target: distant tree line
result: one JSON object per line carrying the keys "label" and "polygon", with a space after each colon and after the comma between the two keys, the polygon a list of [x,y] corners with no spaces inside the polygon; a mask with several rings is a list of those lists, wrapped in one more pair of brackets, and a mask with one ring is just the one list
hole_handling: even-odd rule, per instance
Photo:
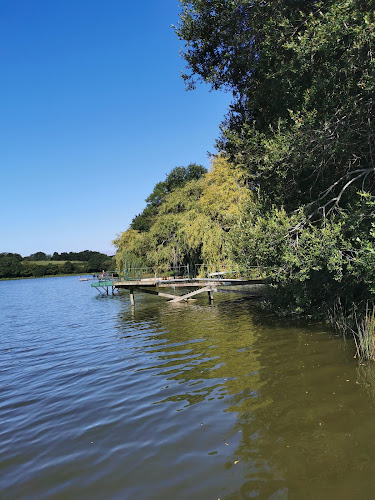
{"label": "distant tree line", "polygon": [[37,252],[23,258],[20,254],[6,252],[0,253],[0,278],[37,277],[59,275],[63,274],[96,273],[105,270],[111,270],[114,266],[114,262],[113,258],[105,254],[95,251],[85,250],[81,252],[63,252],[60,254],[55,251],[52,255],[41,252]]}
{"label": "distant tree line", "polygon": [[37,252],[25,257],[24,256],[24,260],[33,261],[80,261],[85,262],[89,261],[94,258],[106,259],[109,257],[102,253],[96,251],[86,250],[79,252],[63,252],[61,253],[55,252],[51,255],[43,252]]}

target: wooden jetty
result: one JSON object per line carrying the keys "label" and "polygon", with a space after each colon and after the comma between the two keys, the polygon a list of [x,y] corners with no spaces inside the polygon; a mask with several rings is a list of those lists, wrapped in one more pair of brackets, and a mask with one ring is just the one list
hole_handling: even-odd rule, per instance
{"label": "wooden jetty", "polygon": [[[267,282],[266,279],[260,278],[253,279],[247,278],[226,278],[220,273],[216,273],[219,275],[211,278],[149,278],[125,280],[117,276],[108,277],[104,277],[97,282],[90,285],[97,289],[100,293],[109,295],[110,290],[112,294],[117,290],[128,290],[130,295],[130,303],[134,308],[135,302],[135,292],[150,294],[169,299],[169,302],[174,303],[186,301],[199,294],[204,293],[208,294],[209,303],[212,303],[214,299],[214,292],[220,291],[240,293],[249,293],[237,288],[246,285],[263,285]],[[195,289],[185,294],[166,293],[165,289],[170,289],[174,291],[183,288],[193,288]],[[230,290],[222,287],[230,287]],[[238,287],[234,290],[232,287]]]}

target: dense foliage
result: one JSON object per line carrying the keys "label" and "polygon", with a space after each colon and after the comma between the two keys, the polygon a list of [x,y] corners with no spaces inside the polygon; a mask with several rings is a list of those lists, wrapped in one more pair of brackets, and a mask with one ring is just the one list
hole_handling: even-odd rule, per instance
{"label": "dense foliage", "polygon": [[[249,200],[251,192],[245,187],[243,173],[220,156],[213,161],[211,170],[185,182],[175,184],[163,197],[155,208],[148,230],[136,230],[133,224],[113,242],[118,249],[116,257],[118,268],[149,266],[157,266],[172,267],[204,263],[216,267],[229,262],[229,250],[228,243],[230,230],[240,220],[240,206]],[[145,201],[149,203],[153,195]],[[154,194],[160,182],[153,191]]]}
{"label": "dense foliage", "polygon": [[224,87],[230,88],[234,94],[232,109],[227,118],[219,146],[237,163],[244,167],[253,185],[258,189],[263,202],[283,204],[288,211],[308,203],[315,203],[329,209],[336,205],[348,191],[356,192],[364,180],[366,189],[374,189],[372,168],[374,57],[374,25],[370,2],[352,0],[320,2],[314,1],[281,1],[270,2],[241,0],[233,1],[184,1],[182,19],[178,34],[188,42],[185,56],[193,75],[197,75],[217,88]]}
{"label": "dense foliage", "polygon": [[200,79],[214,88],[232,92],[233,101],[221,127],[221,135],[217,142],[218,154],[209,173],[197,170],[197,175],[187,178],[184,171],[171,173],[169,177],[180,179],[176,183],[160,182],[147,199],[146,208],[116,240],[118,266],[196,263],[272,267],[273,302],[281,312],[307,315],[322,318],[360,318],[375,297],[375,136],[374,132],[375,50],[375,10],[372,0],[277,0],[270,2],[259,0],[181,0],[181,19],[175,33],[186,43],[183,52],[187,67],[184,77],[188,88],[193,88]]}
{"label": "dense foliage", "polygon": [[192,180],[201,178],[206,172],[206,170],[203,166],[195,164],[190,164],[186,167],[176,167],[167,175],[165,180],[157,183],[154,188],[152,193],[146,198],[146,206],[144,210],[132,220],[130,227],[135,230],[142,232],[148,231],[151,227],[157,215],[158,208],[168,194],[178,188],[182,188],[185,184]]}
{"label": "dense foliage", "polygon": [[257,203],[243,209],[241,222],[231,234],[234,260],[246,264],[269,264],[277,267],[274,277],[279,289],[274,298],[282,310],[324,317],[339,310],[348,315],[356,308],[358,313],[365,310],[366,303],[374,299],[375,288],[374,273],[375,261],[373,200],[375,195],[374,134],[374,92],[375,80],[374,63],[375,17],[373,2],[364,0],[293,1],[283,0],[268,2],[261,0],[182,0],[181,24],[175,30],[186,43],[184,55],[190,73],[184,76],[189,86],[194,86],[197,77],[217,88],[230,89],[233,93],[233,104],[223,124],[218,147],[231,163],[242,170]]}

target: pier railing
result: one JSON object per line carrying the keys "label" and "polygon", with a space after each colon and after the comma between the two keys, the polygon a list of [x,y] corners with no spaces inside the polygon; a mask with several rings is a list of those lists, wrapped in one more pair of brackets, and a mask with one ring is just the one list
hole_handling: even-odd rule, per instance
{"label": "pier railing", "polygon": [[97,276],[99,282],[107,282],[109,281],[115,283],[121,281],[137,281],[147,279],[152,279],[185,278],[189,279],[191,277],[190,272],[189,265],[183,265],[174,267],[166,266],[144,267],[133,267],[119,271],[108,271],[102,275],[102,273]]}
{"label": "pier railing", "polygon": [[216,266],[201,264],[197,264],[192,268],[186,265],[172,267],[168,266],[142,267],[136,267],[118,271],[108,271],[103,274],[97,275],[97,279],[100,285],[107,286],[114,286],[117,282],[126,281],[136,281],[152,279],[160,280],[175,279],[190,279],[194,278],[203,279],[237,279],[241,278],[246,279],[263,279],[269,276],[272,269],[267,267],[232,267]]}

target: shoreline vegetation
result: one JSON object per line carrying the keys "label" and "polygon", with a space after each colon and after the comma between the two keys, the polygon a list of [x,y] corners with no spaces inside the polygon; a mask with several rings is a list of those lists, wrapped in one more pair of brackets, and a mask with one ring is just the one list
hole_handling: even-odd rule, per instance
{"label": "shoreline vegetation", "polygon": [[[25,277],[3,278],[0,278],[0,281],[22,280],[29,279],[50,278],[59,277],[78,276],[85,276],[85,274],[57,274],[55,275],[33,276]],[[91,273],[87,274],[90,275],[91,275]]]}
{"label": "shoreline vegetation", "polygon": [[0,280],[61,276],[87,274],[100,272],[104,269],[111,269],[114,264],[114,258],[103,253],[86,250],[81,252],[64,252],[60,254],[56,252],[52,255],[48,255],[43,252],[38,252],[29,256],[23,257],[19,254],[6,252],[0,253]]}
{"label": "shoreline vegetation", "polygon": [[359,360],[375,360],[374,323],[375,276],[375,101],[375,12],[371,1],[348,0],[273,2],[239,0],[220,4],[198,0],[181,0],[180,22],[175,29],[177,35],[185,44],[183,54],[186,64],[185,83],[192,90],[199,81],[207,82],[215,90],[227,90],[233,93],[232,103],[222,125],[209,172],[197,164],[174,168],[146,199],[146,207],[115,240],[117,269],[160,265],[171,266],[202,264],[214,270],[230,268],[272,267],[270,303],[278,314],[328,322],[344,335],[354,335]]}

